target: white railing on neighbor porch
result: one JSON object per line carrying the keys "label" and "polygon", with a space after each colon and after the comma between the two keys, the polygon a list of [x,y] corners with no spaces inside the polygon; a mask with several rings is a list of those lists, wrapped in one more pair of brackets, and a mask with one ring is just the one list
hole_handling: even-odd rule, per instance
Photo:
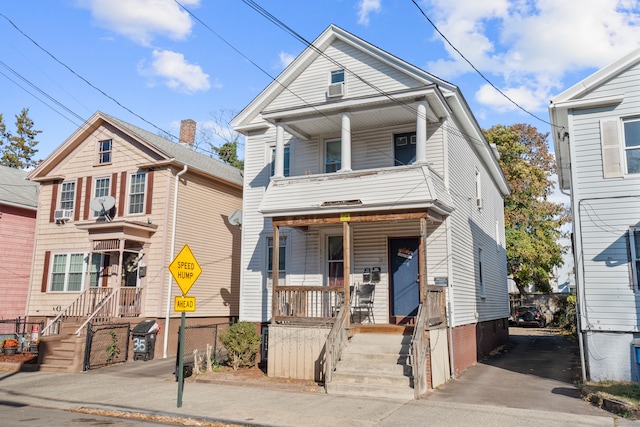
{"label": "white railing on neighbor porch", "polygon": [[275,298],[273,302],[273,319],[275,323],[294,324],[324,324],[333,323],[344,300],[344,288],[336,286],[275,286]]}

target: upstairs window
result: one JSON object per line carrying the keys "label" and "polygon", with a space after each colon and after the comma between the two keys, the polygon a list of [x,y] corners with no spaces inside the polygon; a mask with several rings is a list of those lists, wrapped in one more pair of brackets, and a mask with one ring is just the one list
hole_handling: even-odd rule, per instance
{"label": "upstairs window", "polygon": [[339,70],[333,71],[331,73],[330,80],[331,78],[330,84],[343,83],[344,83],[345,79],[345,75],[343,69]]}
{"label": "upstairs window", "polygon": [[409,165],[415,163],[416,157],[416,132],[409,132],[411,133],[394,134],[394,162],[395,166]]}
{"label": "upstairs window", "polygon": [[630,250],[630,259],[632,267],[633,278],[634,284],[634,289],[640,290],[640,228],[629,228]]}
{"label": "upstairs window", "polygon": [[62,182],[61,188],[59,208],[65,210],[74,210],[75,188],[75,182]]}
{"label": "upstairs window", "polygon": [[140,214],[144,212],[145,192],[146,177],[146,173],[136,173],[131,175],[130,176],[129,195],[129,199],[128,214]]}
{"label": "upstairs window", "polygon": [[107,164],[111,163],[112,156],[112,140],[108,140],[98,141],[98,164]]}
{"label": "upstairs window", "polygon": [[480,172],[476,169],[475,172],[475,183],[476,205],[479,210],[480,209],[482,208],[482,189],[481,176]]}
{"label": "upstairs window", "polygon": [[341,166],[341,140],[335,140],[333,141],[327,141],[325,145],[325,173],[330,173],[335,172],[339,170]]}
{"label": "upstairs window", "polygon": [[486,297],[485,296],[485,284],[484,280],[483,261],[483,251],[480,247],[478,250],[478,281],[479,293],[482,298]]}
{"label": "upstairs window", "polygon": [[624,132],[624,145],[627,174],[635,174],[640,173],[640,118],[629,119],[623,120]]}
{"label": "upstairs window", "polygon": [[[110,188],[110,177],[104,178],[97,178],[95,181],[94,198],[109,196]],[[101,213],[98,211],[94,211],[93,214],[94,217],[98,217]]]}
{"label": "upstairs window", "polygon": [[[285,177],[290,177],[290,146],[285,144],[284,149],[284,168],[283,173]],[[275,147],[271,147],[271,176],[275,175],[274,174],[275,168]]]}

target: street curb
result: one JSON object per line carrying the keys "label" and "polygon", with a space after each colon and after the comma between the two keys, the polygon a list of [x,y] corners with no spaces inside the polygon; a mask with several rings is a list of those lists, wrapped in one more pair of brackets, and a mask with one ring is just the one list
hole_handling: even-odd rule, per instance
{"label": "street curb", "polygon": [[632,405],[626,402],[616,399],[604,396],[600,392],[594,391],[585,386],[581,387],[581,393],[584,399],[594,405],[602,409],[617,415],[627,417],[634,420],[640,420],[640,410],[636,409],[633,409]]}

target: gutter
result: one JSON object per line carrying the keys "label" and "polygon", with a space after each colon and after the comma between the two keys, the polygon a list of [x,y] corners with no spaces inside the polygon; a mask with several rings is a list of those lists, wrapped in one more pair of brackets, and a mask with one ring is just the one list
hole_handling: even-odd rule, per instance
{"label": "gutter", "polygon": [[[177,224],[177,205],[180,176],[187,172],[189,166],[185,164],[183,169],[175,175],[175,185],[174,196],[173,217],[172,231],[171,244],[171,254],[170,259],[173,261],[175,254],[176,222]],[[167,300],[165,318],[164,345],[163,348],[163,358],[168,358],[168,344],[169,328],[171,305],[171,300],[173,280],[173,275],[169,272],[169,278],[167,296]]]}

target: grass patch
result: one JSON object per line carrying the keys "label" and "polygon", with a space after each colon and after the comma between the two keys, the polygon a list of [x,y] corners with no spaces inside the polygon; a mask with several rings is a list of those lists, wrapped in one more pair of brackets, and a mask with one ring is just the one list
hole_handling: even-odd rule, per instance
{"label": "grass patch", "polygon": [[589,382],[584,385],[585,388],[606,398],[614,399],[625,402],[631,405],[632,409],[639,410],[640,408],[640,387],[637,382],[626,382],[605,381],[601,382]]}

